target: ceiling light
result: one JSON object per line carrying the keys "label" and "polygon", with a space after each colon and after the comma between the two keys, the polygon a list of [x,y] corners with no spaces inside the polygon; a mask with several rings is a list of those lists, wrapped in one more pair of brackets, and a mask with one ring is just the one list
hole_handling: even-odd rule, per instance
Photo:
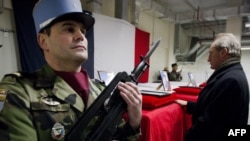
{"label": "ceiling light", "polygon": [[245,25],[245,27],[250,27],[250,22],[246,22]]}
{"label": "ceiling light", "polygon": [[250,50],[250,46],[241,46],[241,50]]}

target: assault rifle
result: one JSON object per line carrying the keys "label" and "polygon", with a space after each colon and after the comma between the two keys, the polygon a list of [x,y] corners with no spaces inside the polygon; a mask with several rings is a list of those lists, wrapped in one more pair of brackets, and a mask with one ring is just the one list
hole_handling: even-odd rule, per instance
{"label": "assault rifle", "polygon": [[[65,141],[99,141],[101,140],[106,141],[110,140],[115,131],[117,126],[121,120],[124,113],[126,109],[126,103],[121,97],[117,88],[118,82],[132,82],[137,84],[140,77],[149,66],[148,60],[151,55],[160,43],[160,40],[157,40],[152,46],[152,47],[144,57],[140,56],[141,57],[141,61],[134,69],[129,76],[126,72],[119,72],[102,92],[90,107],[86,111],[83,115],[72,128],[69,132],[65,137]],[[89,130],[89,123],[91,127],[92,126]]]}

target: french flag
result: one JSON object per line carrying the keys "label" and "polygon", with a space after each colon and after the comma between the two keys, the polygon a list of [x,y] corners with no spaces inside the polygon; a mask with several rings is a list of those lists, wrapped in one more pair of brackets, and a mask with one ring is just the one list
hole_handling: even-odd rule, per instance
{"label": "french flag", "polygon": [[[126,21],[119,19],[97,14],[93,14],[96,21],[93,30],[93,36],[88,36],[89,42],[89,58],[87,64],[91,64],[93,65],[86,68],[94,68],[93,70],[94,74],[94,78],[98,78],[97,70],[112,71],[116,73],[119,72],[126,71],[129,75],[134,68],[141,60],[140,56],[145,56],[150,46],[149,42],[150,38],[150,34],[144,31],[137,28],[133,25]],[[144,82],[148,82],[149,69],[148,68],[140,78],[139,82],[143,83]],[[91,52],[91,45],[93,45],[92,49],[95,49]]]}

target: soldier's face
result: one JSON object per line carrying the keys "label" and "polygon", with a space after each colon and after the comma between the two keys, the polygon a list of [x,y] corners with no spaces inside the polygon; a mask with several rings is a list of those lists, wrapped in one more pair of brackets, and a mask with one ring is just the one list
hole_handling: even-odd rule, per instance
{"label": "soldier's face", "polygon": [[88,42],[85,36],[86,31],[84,26],[80,23],[73,21],[69,20],[71,21],[65,21],[59,22],[51,26],[51,34],[46,37],[45,38],[45,45],[43,42],[43,46],[42,49],[43,49],[45,53],[45,57],[46,57],[57,62],[70,63],[82,63],[87,60],[88,56],[88,49],[87,51]]}
{"label": "soldier's face", "polygon": [[175,66],[174,65],[173,70],[177,71],[178,67],[179,66]]}

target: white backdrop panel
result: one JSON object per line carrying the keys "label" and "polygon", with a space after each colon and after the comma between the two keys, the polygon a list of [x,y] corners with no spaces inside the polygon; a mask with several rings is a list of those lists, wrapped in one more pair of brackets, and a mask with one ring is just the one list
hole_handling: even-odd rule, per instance
{"label": "white backdrop panel", "polygon": [[94,16],[96,21],[94,27],[94,56],[95,54],[94,62],[95,78],[98,78],[97,70],[103,70],[112,71],[116,73],[118,72],[125,71],[129,73],[129,75],[134,67],[134,57],[135,35],[135,27],[131,24],[123,20],[97,14],[92,15]]}
{"label": "white backdrop panel", "polygon": [[14,34],[11,32],[4,32],[0,31],[0,45],[2,45],[2,47],[0,49],[0,81],[5,74],[14,72],[18,71],[18,65],[19,61],[17,54],[18,54],[16,49],[15,46]]}

